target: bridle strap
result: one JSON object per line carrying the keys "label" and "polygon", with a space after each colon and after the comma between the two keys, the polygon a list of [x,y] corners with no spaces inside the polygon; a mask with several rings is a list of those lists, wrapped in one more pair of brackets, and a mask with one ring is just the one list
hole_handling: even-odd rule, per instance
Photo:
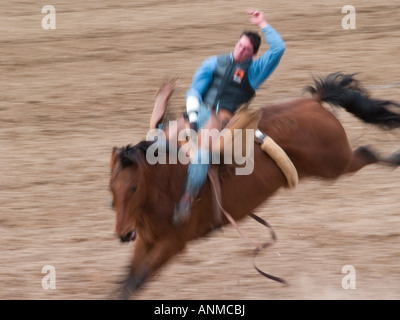
{"label": "bridle strap", "polygon": [[[216,202],[219,209],[223,213],[226,218],[237,230],[243,239],[244,239],[254,247],[255,247],[254,258],[254,266],[257,271],[262,275],[270,279],[281,283],[285,285],[289,284],[283,279],[269,274],[264,272],[257,267],[255,261],[258,254],[261,250],[271,246],[276,242],[276,235],[272,227],[268,222],[251,212],[249,214],[252,218],[269,229],[271,233],[272,241],[262,244],[258,244],[252,240],[243,232],[234,219],[223,207],[221,203],[221,190],[217,172],[215,168],[210,167],[208,175],[211,183],[213,194],[213,198]],[[218,220],[221,220],[221,217],[217,217]]]}

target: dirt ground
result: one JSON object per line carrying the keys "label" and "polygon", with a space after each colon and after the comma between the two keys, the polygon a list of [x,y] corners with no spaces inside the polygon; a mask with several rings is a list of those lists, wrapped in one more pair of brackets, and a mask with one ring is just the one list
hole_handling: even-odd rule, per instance
{"label": "dirt ground", "polygon": [[[111,196],[108,190],[109,164],[112,147],[137,143],[145,137],[158,84],[167,75],[180,77],[172,102],[172,108],[183,108],[185,95],[194,72],[204,58],[214,54],[231,51],[242,29],[254,29],[245,13],[251,7],[263,10],[267,19],[285,41],[287,49],[278,69],[259,90],[253,104],[257,106],[302,95],[302,88],[312,83],[312,75],[325,75],[331,72],[359,73],[358,77],[375,97],[400,101],[400,21],[400,3],[396,0],[387,1],[355,0],[350,3],[356,8],[356,30],[342,29],[342,8],[348,1],[241,1],[237,0],[167,1],[123,1],[119,0],[47,1],[56,8],[56,30],[42,29],[44,1],[14,1],[4,2],[0,8],[0,206],[0,299],[106,299],[112,297],[126,271],[134,244],[122,245],[114,235],[114,213],[109,207]],[[291,284],[288,288],[264,278],[253,269],[252,249],[231,226],[208,237],[191,243],[185,252],[169,263],[136,295],[135,299],[400,299],[400,170],[375,165],[331,183],[312,179],[302,181],[294,191],[281,190],[256,211],[273,225],[278,236],[277,245],[257,257],[257,264],[262,270],[284,278]],[[337,115],[347,132],[352,146],[370,145],[385,155],[399,149],[400,130],[386,131],[364,124],[345,112],[337,111]],[[257,242],[267,238],[265,229],[248,219],[239,222],[245,232]],[[46,265],[54,266],[56,273],[56,289],[42,289],[42,268]],[[342,286],[342,268],[347,265],[354,266],[356,288],[345,290]],[[268,49],[264,41],[260,50]]]}

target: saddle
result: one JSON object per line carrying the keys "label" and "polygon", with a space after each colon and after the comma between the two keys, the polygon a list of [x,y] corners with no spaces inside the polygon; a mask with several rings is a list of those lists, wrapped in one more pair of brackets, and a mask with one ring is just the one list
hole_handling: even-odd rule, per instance
{"label": "saddle", "polygon": [[[226,150],[224,149],[226,146],[231,147],[234,145],[233,141],[238,138],[239,133],[247,129],[251,129],[256,130],[261,118],[261,112],[257,110],[242,109],[233,116],[221,133],[219,141],[212,148],[212,153],[220,153],[222,156]],[[270,137],[264,134],[264,137],[260,148],[274,160],[285,176],[287,181],[287,186],[289,189],[297,187],[298,182],[298,174],[294,165],[283,149]],[[213,196],[213,201],[214,213],[217,224],[222,223],[221,204],[221,190],[218,173],[218,166],[211,165],[208,174],[209,178],[212,183],[214,189]],[[246,136],[242,134],[242,150],[245,150]],[[224,143],[227,139],[232,139],[231,143]]]}
{"label": "saddle", "polygon": [[[247,129],[256,130],[261,118],[261,112],[258,110],[242,109],[233,116],[221,133],[220,139],[213,147],[212,152],[217,153],[224,154],[224,149],[226,146],[231,147],[234,145],[233,141],[237,138],[241,132]],[[260,148],[274,160],[285,176],[287,180],[287,188],[295,188],[298,183],[298,174],[296,169],[292,162],[283,149],[270,137],[264,134],[264,137]],[[246,150],[246,136],[241,133],[242,143],[242,150]],[[221,142],[231,138],[232,142],[227,144]],[[241,130],[234,130],[239,129]]]}

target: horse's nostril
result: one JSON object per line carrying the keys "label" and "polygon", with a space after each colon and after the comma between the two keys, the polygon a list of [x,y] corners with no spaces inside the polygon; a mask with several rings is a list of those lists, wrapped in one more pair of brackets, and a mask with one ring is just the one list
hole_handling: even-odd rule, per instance
{"label": "horse's nostril", "polygon": [[132,232],[130,232],[122,236],[120,236],[120,241],[123,242],[129,242],[131,240],[132,236]]}
{"label": "horse's nostril", "polygon": [[122,236],[120,236],[120,240],[121,242],[125,242],[134,241],[136,238],[136,230],[132,230],[134,231],[129,232],[126,234]]}

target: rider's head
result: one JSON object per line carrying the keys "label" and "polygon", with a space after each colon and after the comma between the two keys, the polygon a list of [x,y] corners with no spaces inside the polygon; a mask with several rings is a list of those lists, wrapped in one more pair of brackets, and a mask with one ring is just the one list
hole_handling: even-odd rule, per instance
{"label": "rider's head", "polygon": [[257,54],[259,48],[261,43],[261,37],[257,33],[249,31],[244,31],[241,35],[238,42],[236,44],[233,53],[233,58],[235,62],[243,62],[248,60]]}

